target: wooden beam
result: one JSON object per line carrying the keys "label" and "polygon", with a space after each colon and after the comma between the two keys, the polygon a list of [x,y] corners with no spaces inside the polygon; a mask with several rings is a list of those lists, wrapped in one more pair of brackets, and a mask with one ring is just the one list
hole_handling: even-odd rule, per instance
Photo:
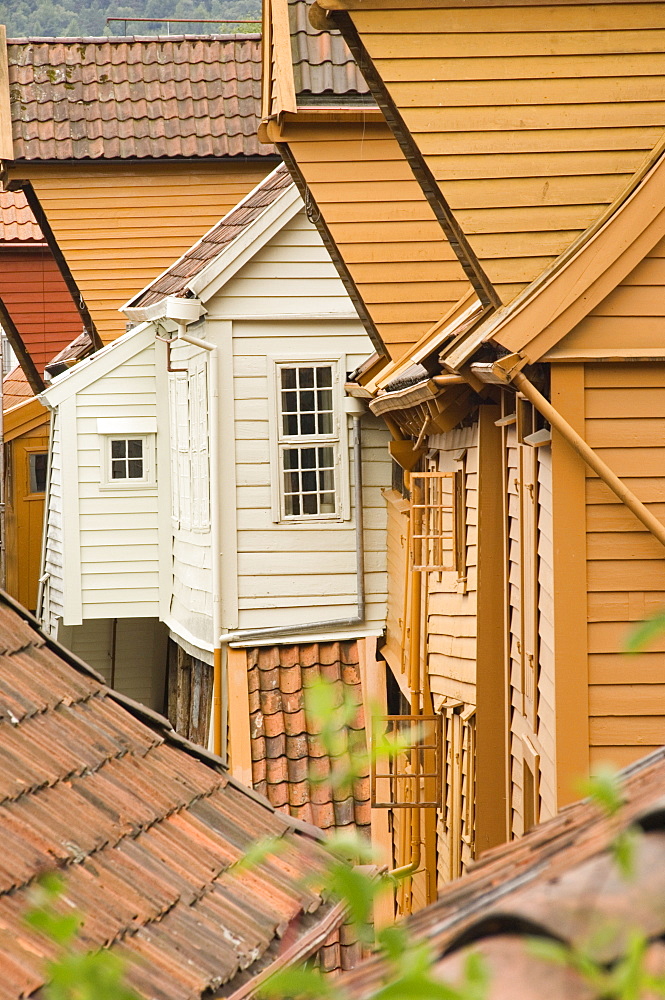
{"label": "wooden beam", "polygon": [[479,410],[478,470],[477,654],[476,675],[476,853],[481,853],[507,839],[506,776],[507,772],[506,703],[507,695],[504,667],[504,576],[499,570],[504,561],[504,541],[503,508],[499,500],[504,490],[502,459],[502,429],[495,423],[500,417],[500,407],[492,405],[480,405]]}
{"label": "wooden beam", "polygon": [[227,647],[227,656],[229,750],[231,774],[248,787],[253,787],[248,680],[247,653],[245,649],[234,649]]}
{"label": "wooden beam", "polygon": [[9,81],[6,33],[5,27],[0,24],[0,161],[10,161],[14,159]]}
{"label": "wooden beam", "polygon": [[[552,430],[552,494],[553,540],[555,688],[557,808],[579,799],[578,781],[589,771],[589,737],[587,623],[585,465],[560,433]],[[580,364],[562,364],[551,367],[551,402],[579,434],[584,434],[584,366]]]}

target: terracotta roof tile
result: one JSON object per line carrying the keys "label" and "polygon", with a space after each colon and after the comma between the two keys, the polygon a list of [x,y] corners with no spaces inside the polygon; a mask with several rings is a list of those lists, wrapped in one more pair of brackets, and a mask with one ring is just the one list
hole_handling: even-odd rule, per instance
{"label": "terracotta roof tile", "polygon": [[[458,982],[467,956],[472,952],[484,959],[489,975],[488,1000],[591,1000],[596,994],[576,971],[542,959],[533,954],[529,939],[535,935],[560,941],[589,956],[608,969],[625,954],[631,933],[643,934],[649,945],[647,961],[661,973],[665,967],[665,909],[665,747],[627,768],[622,775],[623,805],[617,817],[609,818],[588,800],[575,803],[519,839],[489,851],[460,879],[445,886],[436,902],[407,921],[414,939],[428,941],[436,958],[436,973],[449,982]],[[349,1000],[366,1000],[385,980],[386,968],[382,958],[372,958],[339,984]],[[618,832],[633,824],[637,829],[633,876],[626,878],[618,871],[611,846]]]}
{"label": "terracotta roof tile", "polygon": [[[304,877],[323,868],[323,849],[313,837],[297,832],[270,804],[228,778],[219,760],[177,737],[166,720],[134,704],[130,713],[123,698],[107,689],[99,677],[45,637],[33,622],[0,593],[0,927],[0,999],[14,1000],[36,994],[45,983],[45,961],[54,956],[55,946],[23,923],[26,911],[32,904],[30,890],[38,873],[58,865],[65,884],[57,907],[82,914],[80,945],[90,949],[109,947],[126,961],[128,983],[143,997],[189,1000],[252,978],[276,957],[276,943],[287,929],[304,954],[317,950],[312,932],[334,909]],[[279,836],[285,850],[245,872],[233,868],[257,837]],[[284,809],[298,789],[289,785],[284,757],[281,783],[273,786]]]}
{"label": "terracotta roof tile", "polygon": [[44,244],[44,237],[26,200],[24,193],[20,191],[14,192],[0,191],[0,242],[4,243],[25,244]]}
{"label": "terracotta roof tile", "polygon": [[295,89],[299,104],[327,104],[338,105],[358,104],[374,106],[368,87],[347,45],[339,31],[316,31],[309,22],[308,13],[312,0],[289,0],[288,4]]}
{"label": "terracotta roof tile", "polygon": [[[186,296],[189,283],[237,239],[253,223],[266,211],[283,192],[293,185],[285,165],[281,164],[264,179],[235,207],[164,273],[133,299],[129,305],[133,308],[152,306],[168,296]],[[261,669],[270,669],[267,664]]]}
{"label": "terracotta roof tile", "polygon": [[33,398],[34,394],[22,369],[18,366],[4,377],[2,385],[3,396],[2,401],[3,410],[6,410],[28,399]]}
{"label": "terracotta roof tile", "polygon": [[9,77],[15,159],[19,160],[53,160],[131,158],[266,156],[273,153],[272,147],[258,143],[257,130],[260,117],[260,35],[237,35],[209,36],[22,39],[8,40]]}
{"label": "terracotta roof tile", "polygon": [[[333,789],[330,776],[347,768],[354,754],[365,748],[364,714],[359,676],[357,643],[349,641],[255,648],[248,652],[248,685],[250,692],[250,725],[254,786],[264,792],[274,806],[326,829],[355,827],[365,832],[370,826],[369,779],[364,777],[354,783],[353,795],[346,789]],[[354,722],[357,732],[345,737],[334,759],[322,741],[317,722],[306,714],[304,689],[318,677],[330,679],[335,684],[337,705],[349,696],[357,707]]]}

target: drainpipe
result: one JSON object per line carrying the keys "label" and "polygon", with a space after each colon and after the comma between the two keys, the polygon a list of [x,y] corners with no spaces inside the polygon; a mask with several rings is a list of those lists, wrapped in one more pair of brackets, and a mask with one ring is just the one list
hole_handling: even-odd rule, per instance
{"label": "drainpipe", "polygon": [[213,750],[215,754],[222,755],[222,681],[223,677],[222,648],[220,637],[222,626],[221,603],[221,538],[220,523],[221,511],[220,494],[221,490],[218,448],[219,420],[219,391],[218,358],[215,344],[187,333],[187,323],[178,320],[178,340],[208,352],[210,357],[209,365],[210,381],[210,413],[209,417],[210,439],[210,494],[211,516],[211,550],[213,653],[213,710],[212,714],[213,736]]}
{"label": "drainpipe", "polygon": [[258,629],[239,630],[222,634],[218,641],[223,645],[240,641],[252,642],[267,637],[278,637],[296,632],[308,633],[336,628],[344,629],[363,624],[366,616],[366,605],[364,559],[362,448],[361,417],[365,410],[365,404],[361,399],[354,397],[345,397],[345,412],[353,417],[354,487],[356,580],[357,610],[353,617],[327,620],[297,625],[267,627]]}
{"label": "drainpipe", "polygon": [[[502,381],[505,385],[509,380],[515,388],[524,395],[545,418],[562,436],[617,497],[620,501],[632,511],[638,519],[661,544],[665,547],[665,527],[633,493],[544,396],[538,390],[521,371],[506,371],[505,363],[511,359],[502,359],[500,365],[491,366],[492,381]],[[472,366],[472,370],[477,373],[478,366]]]}

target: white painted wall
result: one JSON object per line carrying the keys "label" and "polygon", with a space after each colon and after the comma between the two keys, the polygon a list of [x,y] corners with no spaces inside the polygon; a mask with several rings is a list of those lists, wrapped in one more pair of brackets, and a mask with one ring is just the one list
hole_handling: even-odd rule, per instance
{"label": "white painted wall", "polygon": [[59,416],[57,412],[52,415],[52,449],[49,486],[47,500],[47,517],[43,573],[45,578],[42,593],[42,606],[38,611],[45,628],[52,635],[57,635],[58,621],[62,618],[64,607],[63,555],[62,479],[61,458],[61,433]]}

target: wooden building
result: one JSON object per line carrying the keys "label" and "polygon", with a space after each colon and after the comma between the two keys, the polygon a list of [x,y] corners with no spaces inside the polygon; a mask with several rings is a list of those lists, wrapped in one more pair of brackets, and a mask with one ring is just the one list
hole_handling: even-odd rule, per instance
{"label": "wooden building", "polygon": [[[44,388],[45,368],[81,334],[83,318],[22,192],[1,192],[0,197],[0,321],[5,339],[19,363],[3,380],[4,501],[5,509],[3,542],[5,583],[7,591],[29,609],[35,611],[40,568],[49,432],[49,413],[34,397]],[[81,354],[74,350],[72,358]]]}
{"label": "wooden building", "polygon": [[[665,355],[660,316],[662,218],[665,207],[661,54],[665,8],[660,2],[598,4],[437,0],[415,4],[377,0],[317,0],[310,12],[312,47],[338,64],[340,34],[355,57],[389,131],[462,274],[452,306],[414,334],[405,351],[383,338],[375,292],[353,281],[382,358],[360,375],[358,389],[392,430],[391,454],[403,471],[388,494],[389,601],[384,658],[412,714],[441,715],[442,753],[435,799],[421,779],[420,795],[437,806],[414,810],[420,826],[412,846],[396,842],[396,864],[412,856],[427,877],[427,892],[415,880],[409,907],[433,896],[437,883],[458,875],[477,852],[523,832],[574,799],[578,778],[604,762],[624,764],[665,741],[665,704],[658,666],[662,641],[630,662],[622,653],[630,629],[663,604],[661,402]],[[312,160],[327,161],[344,129],[346,108],[332,106],[317,138],[307,138],[307,112],[298,93],[295,105],[279,115],[265,93],[262,135],[277,143],[306,197],[315,205],[340,272],[353,280],[383,247],[375,213],[383,188],[359,184],[343,171],[311,169]],[[273,32],[265,61],[283,93],[300,51],[294,5],[272,0],[265,13]],[[425,302],[425,288],[394,271],[394,302]],[[358,227],[350,250],[336,205],[353,201]]]}
{"label": "wooden building", "polygon": [[0,46],[2,162],[11,187],[23,189],[49,244],[88,311],[87,328],[106,342],[125,332],[126,322],[118,311],[121,305],[165,269],[275,166],[274,151],[256,141],[260,95],[260,39],[256,34],[200,37],[16,40]]}
{"label": "wooden building", "polygon": [[353,796],[338,801],[329,783],[312,796],[308,780],[309,753],[316,755],[305,725],[304,689],[317,675],[333,679],[358,708],[349,752],[365,739],[363,680],[384,626],[386,597],[385,510],[380,489],[389,476],[388,436],[382,421],[343,391],[348,376],[367,356],[372,346],[285,168],[281,165],[180,259],[124,307],[125,314],[138,326],[57,380],[41,397],[53,412],[54,430],[41,615],[50,632],[93,663],[118,689],[160,709],[166,696],[170,718],[183,734],[229,753],[234,773],[267,795],[274,805],[325,828],[370,825],[368,781],[358,781]]}

